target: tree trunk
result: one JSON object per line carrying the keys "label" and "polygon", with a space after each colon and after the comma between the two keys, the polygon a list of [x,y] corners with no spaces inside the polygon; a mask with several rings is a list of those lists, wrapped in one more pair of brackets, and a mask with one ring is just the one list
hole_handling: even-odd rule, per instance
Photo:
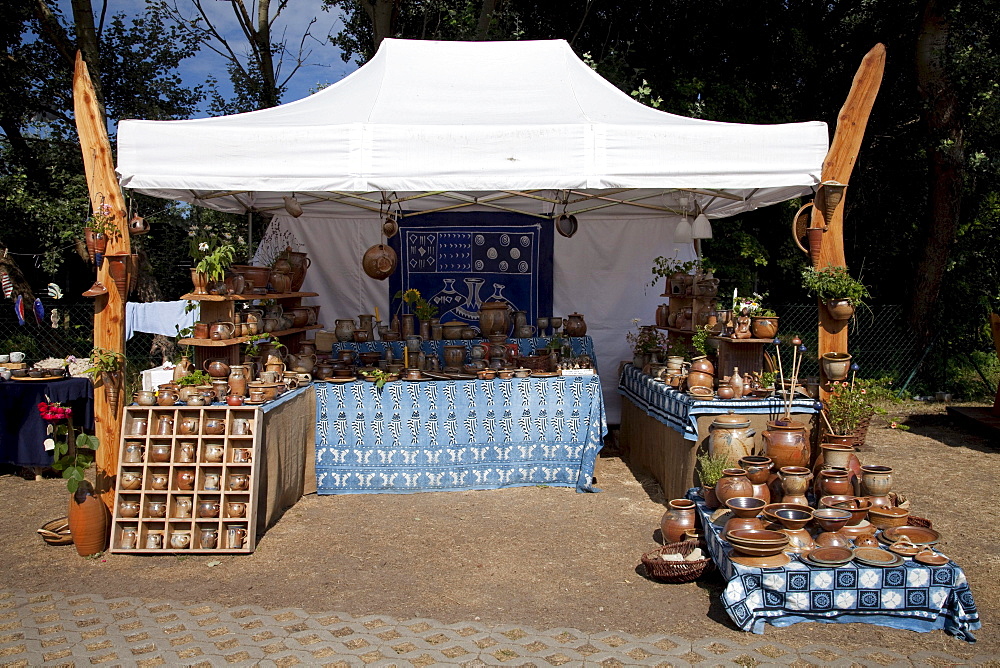
{"label": "tree trunk", "polygon": [[101,82],[100,53],[91,3],[91,0],[72,0],[72,5],[77,43],[89,70],[97,103],[99,107],[101,117],[106,120],[106,111]]}
{"label": "tree trunk", "polygon": [[491,22],[496,9],[497,0],[482,0],[475,39],[481,41],[487,39]]}
{"label": "tree trunk", "polygon": [[953,3],[948,0],[925,0],[921,32],[917,40],[916,63],[918,91],[926,105],[924,115],[928,133],[928,197],[927,216],[924,226],[925,234],[913,282],[915,287],[910,301],[909,320],[915,330],[926,340],[933,326],[933,318],[953,243],[957,234],[964,183],[964,138],[958,96],[948,70],[950,30],[947,13]]}
{"label": "tree trunk", "polygon": [[372,24],[374,49],[377,51],[383,39],[392,36],[394,19],[397,13],[399,0],[362,0],[361,4],[368,16]]}
{"label": "tree trunk", "polygon": [[269,0],[259,0],[257,15],[257,27],[253,34],[259,54],[261,74],[264,82],[264,89],[261,96],[261,102],[263,107],[273,107],[279,104],[278,94],[273,61],[273,57],[271,45],[269,15]]}

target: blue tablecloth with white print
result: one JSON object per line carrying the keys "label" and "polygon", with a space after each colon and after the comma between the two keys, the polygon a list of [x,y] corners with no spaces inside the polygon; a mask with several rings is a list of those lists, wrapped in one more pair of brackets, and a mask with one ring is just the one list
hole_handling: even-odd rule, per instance
{"label": "blue tablecloth with white print", "polygon": [[[698,440],[697,418],[701,415],[723,414],[731,410],[739,414],[768,414],[777,417],[784,412],[784,402],[776,398],[747,398],[723,400],[719,399],[697,399],[683,392],[679,392],[663,382],[655,379],[629,363],[623,365],[618,391],[651,417],[681,433],[686,440]],[[817,402],[812,399],[796,399],[792,401],[791,414],[817,414]]]}
{"label": "blue tablecloth with white print", "polygon": [[722,595],[722,602],[731,619],[741,630],[763,633],[765,622],[780,627],[806,621],[839,623],[862,622],[921,632],[943,630],[963,640],[976,642],[972,632],[982,627],[975,602],[963,570],[954,561],[939,567],[925,566],[907,557],[902,566],[887,568],[866,566],[854,561],[836,568],[821,568],[802,562],[794,556],[787,566],[776,568],[753,568],[734,563],[729,557],[733,547],[721,537],[721,527],[709,521],[712,511],[707,508],[697,489],[690,489],[686,497],[696,502],[709,552],[727,583]]}
{"label": "blue tablecloth with white print", "polygon": [[[387,347],[391,345],[395,359],[402,359],[404,342],[400,341],[390,342],[381,341],[361,342],[336,342],[333,346],[333,351],[346,350],[352,350],[358,352],[378,352],[384,354]],[[472,340],[427,340],[421,342],[421,350],[426,354],[436,354],[443,361],[443,349],[445,345],[464,345],[468,355],[471,351],[472,346],[482,341],[482,338]],[[553,337],[533,337],[531,338],[510,338],[506,340],[510,343],[517,343],[520,356],[529,356],[547,347],[551,341]],[[596,371],[597,363],[592,337],[587,336],[581,337],[563,337],[562,341],[571,345],[574,358],[585,354],[590,357]]]}
{"label": "blue tablecloth with white print", "polygon": [[389,382],[379,391],[372,382],[358,381],[343,384],[317,383],[316,475],[318,494],[438,491],[484,489],[533,485],[570,486],[582,492],[600,491],[593,486],[594,464],[607,430],[600,379],[596,376],[586,376],[516,379]]}

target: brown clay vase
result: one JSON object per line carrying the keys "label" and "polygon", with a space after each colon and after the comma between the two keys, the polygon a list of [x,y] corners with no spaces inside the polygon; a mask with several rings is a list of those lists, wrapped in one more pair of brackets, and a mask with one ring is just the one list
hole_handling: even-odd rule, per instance
{"label": "brown clay vase", "polygon": [[684,499],[675,499],[668,502],[668,509],[663,516],[660,525],[663,544],[679,542],[682,538],[685,531],[694,529],[696,517],[694,502]]}
{"label": "brown clay vase", "polygon": [[202,295],[208,294],[207,288],[208,276],[205,272],[200,272],[192,268],[191,271],[191,275],[193,286],[193,294]]}
{"label": "brown clay vase", "polygon": [[754,448],[754,440],[755,430],[750,427],[751,423],[748,417],[741,415],[736,415],[732,410],[726,414],[717,416],[710,425],[709,430],[708,448],[711,456],[725,456],[731,461],[737,461],[744,457],[752,455]]}
{"label": "brown clay vase", "polygon": [[482,335],[485,337],[492,335],[504,335],[505,337],[510,333],[512,322],[511,317],[510,306],[505,302],[485,302],[480,305],[479,320],[479,327]]}
{"label": "brown clay vase", "polygon": [[854,488],[851,480],[852,472],[846,468],[829,466],[824,466],[819,472],[816,477],[815,490],[817,497],[837,495],[854,495]]}
{"label": "brown clay vase", "polygon": [[751,331],[753,338],[762,339],[773,339],[776,335],[778,331],[778,317],[751,317]]}
{"label": "brown clay vase", "polygon": [[793,420],[773,420],[768,422],[768,429],[763,432],[764,452],[773,462],[774,466],[778,469],[789,466],[800,466],[805,467],[810,465],[811,453],[810,447],[805,435],[806,431],[806,426]]}
{"label": "brown clay vase", "polygon": [[587,326],[584,320],[584,315],[577,313],[569,314],[564,324],[564,330],[566,335],[572,337],[578,337],[585,336],[587,331]]}
{"label": "brown clay vase", "polygon": [[94,495],[89,483],[81,483],[76,493],[70,496],[68,510],[68,523],[76,550],[80,556],[88,556],[104,551],[107,542],[108,526],[108,517],[107,510],[103,502]]}
{"label": "brown clay vase", "polygon": [[875,507],[892,507],[888,494],[892,487],[892,477],[893,469],[887,466],[875,465],[862,466],[861,486],[862,494],[869,498]]}
{"label": "brown clay vase", "polygon": [[720,504],[725,504],[729,499],[739,497],[749,497],[753,495],[753,487],[747,477],[747,473],[744,469],[736,468],[731,468],[723,470],[723,477],[715,484],[715,493]]}
{"label": "brown clay vase", "polygon": [[691,359],[689,370],[700,372],[714,376],[715,368],[711,361],[705,356],[698,356]]}
{"label": "brown clay vase", "polygon": [[812,476],[812,472],[807,468],[803,466],[787,466],[779,469],[779,474],[782,484],[783,492],[782,503],[786,503],[799,504],[809,506],[806,494],[809,487],[809,481]]}

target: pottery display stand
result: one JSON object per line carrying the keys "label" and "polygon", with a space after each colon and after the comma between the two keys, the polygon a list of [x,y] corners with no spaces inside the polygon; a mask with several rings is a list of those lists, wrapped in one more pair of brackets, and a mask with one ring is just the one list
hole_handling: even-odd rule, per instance
{"label": "pottery display stand", "polygon": [[[301,305],[302,298],[319,296],[316,292],[297,292],[295,293],[270,293],[266,295],[200,295],[191,293],[181,296],[183,300],[198,301],[200,306],[200,321],[210,323],[221,322],[233,322],[235,302],[274,299],[286,311]],[[195,346],[195,367],[202,370],[205,361],[211,359],[220,359],[231,366],[240,363],[240,344],[249,341],[248,335],[229,339],[217,340],[198,338],[185,338],[178,341],[179,346]],[[318,324],[267,333],[273,338],[280,340],[289,350],[297,350],[307,331],[322,328],[322,324]]]}
{"label": "pottery display stand", "polygon": [[750,372],[759,373],[764,371],[764,355],[765,345],[773,343],[773,339],[735,339],[728,337],[711,337],[712,342],[718,342],[716,374],[719,379],[732,375],[734,368],[739,368],[741,376]]}
{"label": "pottery display stand", "polygon": [[[256,548],[258,500],[260,490],[261,428],[261,410],[253,407],[157,407],[129,406],[124,409],[123,426],[119,453],[118,486],[112,524],[110,552],[118,553],[155,554],[200,553],[251,553]],[[126,442],[144,445],[142,461],[134,463],[124,461]],[[167,462],[150,462],[151,445],[170,445],[170,456]],[[177,472],[185,469],[195,471],[193,490],[178,489]],[[226,427],[222,435],[203,434],[205,421],[210,418],[222,419]],[[228,482],[230,474],[248,474],[249,482],[246,490],[230,491]],[[198,506],[203,501],[219,502],[218,517],[199,518]],[[194,462],[180,462],[180,441],[196,442]],[[216,548],[207,548],[200,545],[200,531],[207,528],[217,529]],[[122,475],[127,472],[140,474],[142,483],[137,490],[122,489]],[[191,539],[187,549],[170,547],[170,536],[177,532],[189,532]],[[230,546],[227,534],[230,527],[245,529],[246,534],[241,547]],[[209,445],[223,445],[224,452],[221,463],[206,461],[206,450]],[[197,418],[199,427],[195,434],[177,434],[183,418]],[[191,517],[178,517],[177,497],[192,497]],[[135,547],[129,550],[122,547],[123,528],[137,528]],[[121,503],[129,501],[139,502],[139,517],[121,517]],[[163,548],[146,549],[147,536],[153,531],[163,532]],[[151,502],[166,502],[166,517],[150,517],[147,505]],[[152,489],[153,473],[167,474],[167,490]],[[245,513],[239,517],[230,517],[226,505],[233,502],[245,503]],[[171,434],[156,434],[160,419],[165,416],[173,420]],[[206,474],[219,474],[219,490],[205,490]],[[233,434],[236,419],[248,420],[249,434]],[[148,426],[146,435],[135,435],[137,418],[146,418]],[[251,462],[236,461],[236,449],[251,450]]]}

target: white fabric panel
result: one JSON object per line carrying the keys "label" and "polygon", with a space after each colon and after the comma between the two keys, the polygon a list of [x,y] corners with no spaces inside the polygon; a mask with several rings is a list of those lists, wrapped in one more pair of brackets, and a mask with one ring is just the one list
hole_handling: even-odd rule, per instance
{"label": "white fabric panel", "polygon": [[[268,109],[225,117],[176,121],[122,120],[118,128],[118,171],[122,185],[145,193],[230,211],[263,210],[285,192],[454,191],[531,189],[686,188],[762,189],[795,186],[806,189],[818,183],[828,143],[827,125],[819,122],[748,126],[681,117],[645,107],[601,78],[576,56],[565,41],[483,42],[440,42],[387,39],[370,62],[336,84],[305,99]],[[430,204],[417,199],[408,209]],[[330,204],[317,205],[325,215]],[[521,207],[532,200],[522,196]]]}
{"label": "white fabric panel", "polygon": [[554,315],[566,315],[575,311],[583,314],[587,323],[587,334],[593,338],[600,371],[608,423],[619,423],[621,402],[617,390],[619,361],[632,359],[632,352],[625,338],[626,332],[633,327],[632,318],[638,318],[641,324],[654,324],[656,306],[667,298],[661,297],[663,281],[650,287],[652,261],[657,255],[671,256],[675,253],[683,261],[695,258],[694,246],[674,244],[672,240],[674,224],[666,219],[621,220],[608,218],[588,221],[580,224],[578,231],[570,240],[556,234],[554,249]]}

